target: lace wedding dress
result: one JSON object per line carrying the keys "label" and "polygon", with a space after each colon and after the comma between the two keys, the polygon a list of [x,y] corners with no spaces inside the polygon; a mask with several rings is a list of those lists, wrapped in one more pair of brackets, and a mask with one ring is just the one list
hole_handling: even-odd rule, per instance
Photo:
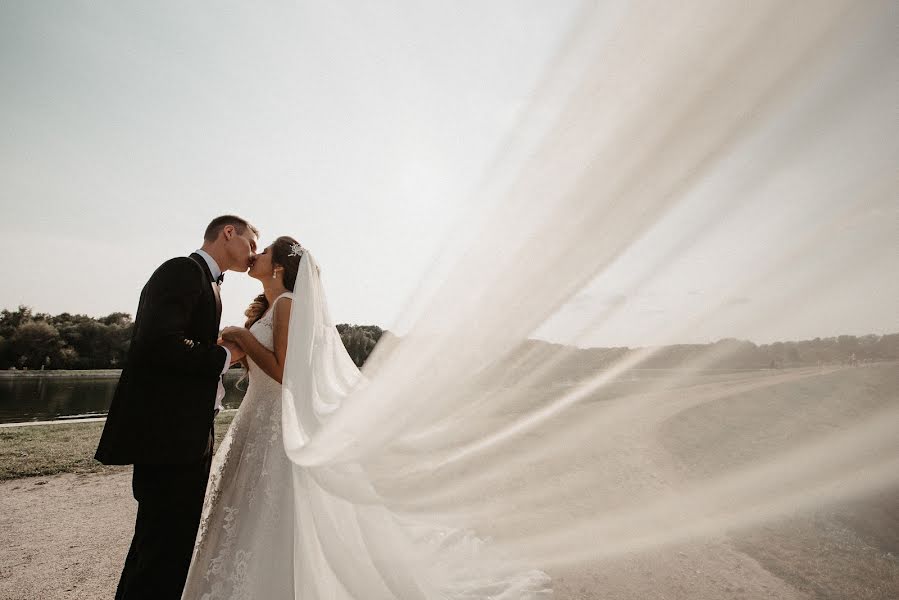
{"label": "lace wedding dress", "polygon": [[[403,519],[383,505],[361,464],[345,463],[303,467],[288,456],[340,406],[337,400],[361,378],[329,318],[315,261],[307,252],[303,258],[295,289],[298,293],[292,307],[284,388],[249,359],[249,386],[239,410],[214,458],[198,538],[184,593],[183,600],[278,600],[283,599],[326,600],[533,600],[550,598],[549,578],[540,571],[512,567],[488,553],[483,541],[470,532]],[[253,335],[270,350],[273,346],[272,309],[249,328]]]}
{"label": "lace wedding dress", "polygon": [[[239,410],[214,457],[194,556],[183,595],[184,599],[195,600],[285,598],[293,598],[293,486],[291,480],[291,464],[283,449],[281,430],[281,386],[248,358],[249,385]],[[273,310],[269,311],[249,329],[262,345],[271,350],[273,346],[272,319]]]}

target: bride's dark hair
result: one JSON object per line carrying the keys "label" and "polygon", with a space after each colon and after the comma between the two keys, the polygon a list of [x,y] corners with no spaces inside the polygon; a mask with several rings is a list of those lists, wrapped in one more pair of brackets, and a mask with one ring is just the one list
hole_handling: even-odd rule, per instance
{"label": "bride's dark hair", "polygon": [[[296,280],[301,257],[296,255],[291,256],[292,246],[299,244],[294,238],[287,236],[280,236],[271,245],[273,267],[278,266],[283,268],[284,287],[293,292]],[[249,329],[269,309],[269,303],[264,293],[256,297],[251,303],[245,312],[247,319],[245,327]]]}
{"label": "bride's dark hair", "polygon": [[[299,243],[293,238],[288,236],[281,236],[272,243],[272,267],[279,266],[283,268],[284,285],[290,292],[294,291],[301,256],[291,255],[292,246]],[[244,326],[248,329],[265,314],[269,307],[269,303],[264,293],[257,296],[251,303],[244,313],[247,318]],[[244,358],[241,362],[244,368],[243,374],[236,385],[240,390],[240,384],[247,379],[249,372],[248,362]]]}

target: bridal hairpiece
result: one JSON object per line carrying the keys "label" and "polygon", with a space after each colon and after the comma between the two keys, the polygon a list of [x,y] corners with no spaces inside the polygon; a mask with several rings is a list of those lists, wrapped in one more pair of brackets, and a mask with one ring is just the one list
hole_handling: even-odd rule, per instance
{"label": "bridal hairpiece", "polygon": [[304,252],[304,248],[298,243],[291,244],[291,250],[288,256],[302,256]]}

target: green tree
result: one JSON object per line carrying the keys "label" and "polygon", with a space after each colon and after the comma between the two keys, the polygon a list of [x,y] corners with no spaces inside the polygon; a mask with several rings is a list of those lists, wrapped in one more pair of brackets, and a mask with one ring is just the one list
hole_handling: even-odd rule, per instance
{"label": "green tree", "polygon": [[109,315],[96,319],[101,323],[108,326],[114,326],[124,328],[132,326],[133,322],[130,314],[121,312],[114,312]]}
{"label": "green tree", "polygon": [[360,367],[363,365],[384,333],[380,327],[372,325],[367,326],[363,326],[344,324],[340,324],[336,326],[341,338],[348,353],[356,365]]}
{"label": "green tree", "polygon": [[64,344],[58,330],[46,321],[30,321],[22,324],[18,327],[11,341],[13,354],[18,357],[17,362],[20,366],[38,370],[45,362],[48,357],[50,358],[50,366],[54,367],[62,363],[62,351]]}
{"label": "green tree", "polygon": [[74,349],[75,353],[66,358],[67,368],[88,369],[108,368],[121,365],[126,355],[133,326],[130,316],[126,313],[113,313],[105,317],[95,319],[86,315],[63,313],[50,319],[52,325],[57,327],[66,345]]}
{"label": "green tree", "polygon": [[24,323],[32,320],[32,310],[26,306],[20,305],[16,311],[11,311],[4,308],[0,313],[0,336],[10,339],[14,335],[17,328]]}

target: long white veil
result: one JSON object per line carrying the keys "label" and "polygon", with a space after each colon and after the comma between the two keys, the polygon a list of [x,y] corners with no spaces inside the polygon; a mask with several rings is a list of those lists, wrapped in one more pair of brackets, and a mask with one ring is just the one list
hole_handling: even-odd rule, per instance
{"label": "long white veil", "polygon": [[[830,0],[811,2],[604,3],[586,10],[482,191],[486,210],[455,235],[452,252],[416,301],[409,331],[381,342],[361,376],[345,352],[328,314],[318,267],[309,253],[302,259],[293,308],[283,401],[284,443],[291,462],[349,507],[374,507],[401,520],[491,537],[500,555],[523,566],[549,569],[741,528],[794,511],[889,488],[899,483],[899,417],[894,378],[886,371],[846,372],[837,365],[758,372],[720,369],[742,348],[737,342],[702,347],[672,370],[649,370],[664,344],[676,343],[700,323],[728,337],[744,337],[822,306],[820,298],[838,299],[873,273],[895,278],[899,224],[897,208],[896,53],[881,63],[896,23],[895,3]],[[614,321],[629,301],[610,301],[581,322],[561,345],[535,341],[542,328],[565,314],[628,265],[624,297],[634,298],[671,273],[691,273],[683,288],[714,289],[653,326],[656,346],[616,354],[585,349],[589,333]],[[732,239],[732,270],[703,273],[701,265],[708,240]],[[789,395],[792,410],[773,401]],[[764,289],[757,303],[744,298]]]}
{"label": "long white veil", "polygon": [[307,465],[298,462],[304,449],[345,403],[355,401],[350,394],[366,384],[347,352],[329,314],[318,264],[307,250],[300,261],[292,305],[287,359],[282,384],[282,428],[285,451],[295,464],[293,476],[297,529],[295,538],[300,543],[296,577],[298,597],[332,597],[334,586],[345,589],[351,598],[496,598],[500,600],[536,599],[547,596],[546,575],[536,570],[516,571],[514,563],[500,561],[493,554],[480,548],[481,541],[468,530],[450,529],[443,523],[408,519],[392,509],[374,486],[377,479],[367,468],[381,461],[376,460]]}
{"label": "long white veil", "polygon": [[324,423],[342,404],[344,399],[360,380],[361,374],[346,351],[329,313],[321,280],[320,269],[311,253],[307,249],[301,258],[294,290],[295,296],[292,307],[287,360],[283,380],[283,428],[285,448],[289,456],[297,455]]}

